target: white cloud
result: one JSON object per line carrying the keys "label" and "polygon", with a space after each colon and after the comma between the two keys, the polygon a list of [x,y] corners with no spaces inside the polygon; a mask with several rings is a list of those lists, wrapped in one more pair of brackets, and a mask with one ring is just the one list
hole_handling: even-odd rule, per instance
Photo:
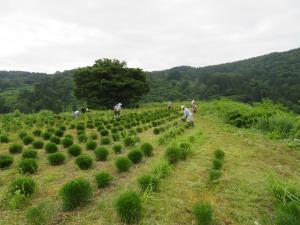
{"label": "white cloud", "polygon": [[296,0],[244,0],[229,0],[225,1],[217,0],[132,0],[122,1],[112,0],[108,1],[100,0],[0,0],[0,70],[23,70],[49,72],[74,68],[91,64],[98,58],[109,57],[127,61],[129,66],[137,66],[149,70],[165,69],[173,66],[184,65],[201,66],[237,60],[271,52],[287,50],[293,48],[300,47],[300,28],[297,23],[300,19],[300,2]]}

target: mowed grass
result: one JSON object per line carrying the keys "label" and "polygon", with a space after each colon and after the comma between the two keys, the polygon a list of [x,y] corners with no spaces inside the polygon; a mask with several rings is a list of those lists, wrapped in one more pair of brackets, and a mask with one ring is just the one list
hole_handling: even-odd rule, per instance
{"label": "mowed grass", "polygon": [[[129,190],[137,191],[144,197],[143,216],[139,224],[180,225],[189,224],[196,224],[195,219],[192,214],[193,205],[200,201],[209,201],[214,207],[214,224],[219,225],[224,224],[262,224],[264,217],[269,216],[273,213],[274,198],[267,191],[267,176],[271,173],[276,173],[283,178],[293,180],[296,184],[300,185],[300,156],[298,152],[289,149],[284,142],[269,140],[263,135],[252,130],[240,129],[225,124],[214,116],[195,114],[195,128],[187,129],[183,134],[176,137],[170,144],[174,143],[189,142],[192,146],[193,155],[185,161],[180,162],[173,166],[171,173],[160,181],[159,191],[146,196],[138,189],[137,178],[150,172],[163,156],[167,145],[158,145],[158,136],[154,135],[151,128],[139,134],[142,141],[151,143],[154,147],[154,156],[143,160],[140,164],[134,165],[127,173],[118,173],[114,165],[115,154],[109,145],[110,153],[106,162],[94,161],[93,169],[85,171],[80,170],[74,162],[75,158],[67,156],[66,164],[59,166],[50,166],[46,158],[45,150],[38,150],[39,172],[31,176],[38,182],[38,189],[30,201],[30,205],[35,205],[42,201],[47,200],[54,202],[57,208],[62,207],[58,194],[60,188],[67,182],[76,177],[82,176],[91,181],[95,190],[93,199],[90,203],[71,212],[59,212],[55,219],[55,224],[84,224],[88,225],[95,224],[122,224],[116,214],[114,206],[116,198],[122,193]],[[219,148],[225,150],[225,161],[222,170],[222,175],[218,183],[212,184],[208,182],[208,173],[212,166],[213,152]],[[14,212],[10,210],[0,210],[0,224],[24,224],[24,210]],[[12,168],[5,170],[0,170],[0,194],[2,199],[6,192],[9,181],[18,175],[15,162]],[[103,170],[111,173],[114,178],[111,187],[97,190],[95,182],[95,174]],[[0,152],[7,151],[7,145],[1,145]],[[93,152],[84,149],[84,153],[94,157]],[[15,161],[16,163],[21,156],[17,155]],[[127,155],[127,149],[120,155]],[[87,133],[91,132],[87,128]]]}

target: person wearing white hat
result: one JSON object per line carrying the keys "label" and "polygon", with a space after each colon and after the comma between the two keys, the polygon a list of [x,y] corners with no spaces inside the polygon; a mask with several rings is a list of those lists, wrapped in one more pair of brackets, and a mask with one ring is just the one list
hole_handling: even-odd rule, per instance
{"label": "person wearing white hat", "polygon": [[117,103],[119,104],[115,105],[113,109],[114,109],[114,116],[115,118],[120,116],[122,107],[122,103]]}
{"label": "person wearing white hat", "polygon": [[182,119],[187,121],[188,123],[193,122],[193,115],[191,111],[186,107],[185,106],[181,106],[181,108],[183,111],[183,115]]}
{"label": "person wearing white hat", "polygon": [[169,100],[167,107],[168,110],[171,110],[172,106],[172,102],[170,101]]}

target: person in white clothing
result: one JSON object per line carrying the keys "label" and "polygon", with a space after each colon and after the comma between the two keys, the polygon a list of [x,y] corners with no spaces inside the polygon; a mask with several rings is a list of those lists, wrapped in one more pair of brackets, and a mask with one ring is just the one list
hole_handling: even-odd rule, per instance
{"label": "person in white clothing", "polygon": [[183,115],[182,119],[184,119],[188,122],[192,122],[193,120],[193,115],[191,111],[186,107],[185,106],[181,106],[181,108],[183,111]]}
{"label": "person in white clothing", "polygon": [[73,115],[73,118],[78,118],[80,113],[78,112],[80,111],[74,111],[72,115]]}
{"label": "person in white clothing", "polygon": [[114,117],[119,117],[121,113],[122,105],[122,103],[117,103],[119,104],[115,105],[113,111],[114,109]]}
{"label": "person in white clothing", "polygon": [[169,101],[167,107],[167,108],[169,111],[172,107],[172,103],[173,102]]}

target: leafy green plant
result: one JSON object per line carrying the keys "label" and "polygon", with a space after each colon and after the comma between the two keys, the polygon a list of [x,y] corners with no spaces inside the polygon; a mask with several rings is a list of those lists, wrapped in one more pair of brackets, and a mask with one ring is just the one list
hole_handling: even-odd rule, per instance
{"label": "leafy green plant", "polygon": [[11,166],[14,160],[13,157],[7,154],[1,154],[0,157],[0,168],[7,168]]}
{"label": "leafy green plant", "polygon": [[164,159],[160,160],[153,168],[152,173],[159,179],[163,178],[170,173],[171,170],[171,166],[168,160]]}
{"label": "leafy green plant", "polygon": [[97,187],[100,188],[104,188],[110,185],[112,180],[113,180],[113,179],[112,175],[107,172],[103,171],[96,174],[96,179]]}
{"label": "leafy green plant", "polygon": [[89,150],[95,150],[97,146],[97,142],[94,141],[90,141],[86,143],[86,149]]}
{"label": "leafy green plant", "polygon": [[223,161],[216,158],[217,159],[213,159],[213,169],[216,170],[220,170],[221,169],[223,165]]}
{"label": "leafy green plant", "polygon": [[79,134],[77,138],[80,143],[84,143],[87,142],[88,138],[85,134],[80,134],[80,136]]}
{"label": "leafy green plant", "polygon": [[33,158],[33,159],[37,158],[37,151],[32,149],[27,149],[29,150],[25,150],[22,154],[22,158]]}
{"label": "leafy green plant", "polygon": [[52,142],[48,142],[45,146],[45,151],[48,153],[53,153],[57,151],[58,149],[56,144]]}
{"label": "leafy green plant", "polygon": [[158,135],[160,133],[160,129],[158,128],[154,128],[153,130],[153,134]]}
{"label": "leafy green plant", "polygon": [[107,157],[109,154],[109,152],[106,148],[102,147],[98,147],[98,148],[94,150],[94,155],[95,153],[96,160],[105,161],[106,161]]}
{"label": "leafy green plant", "polygon": [[87,155],[81,155],[77,157],[75,161],[75,162],[80,169],[82,170],[86,170],[90,168],[91,168],[93,161],[91,157]]}
{"label": "leafy green plant", "polygon": [[128,157],[122,156],[118,158],[117,158],[115,162],[115,164],[119,172],[125,172],[129,170],[132,164],[131,160]]}
{"label": "leafy green plant", "polygon": [[214,181],[219,179],[221,175],[221,171],[219,170],[210,170],[209,175],[209,179],[210,181]]}
{"label": "leafy green plant", "polygon": [[56,135],[58,137],[63,137],[64,133],[64,131],[60,129],[58,129],[54,131],[54,135]]}
{"label": "leafy green plant", "polygon": [[37,140],[36,140],[32,142],[32,145],[34,149],[41,149],[45,146],[44,145],[43,141]]}
{"label": "leafy green plant", "polygon": [[144,155],[148,157],[152,156],[153,154],[153,146],[149,143],[144,143],[141,145],[141,149]]}
{"label": "leafy green plant", "polygon": [[0,135],[0,143],[8,143],[9,141],[9,140],[8,136],[4,135]]}
{"label": "leafy green plant", "polygon": [[299,225],[300,219],[300,203],[297,204],[296,202],[289,202],[287,203],[283,203],[279,206],[275,212],[275,221],[276,225]]}
{"label": "leafy green plant", "polygon": [[[37,129],[36,130],[32,130],[34,131],[32,132],[34,136],[38,137],[41,136],[42,132],[41,130]],[[26,136],[26,135],[25,134],[25,136]],[[22,138],[22,137],[21,136],[21,138]]]}
{"label": "leafy green plant", "polygon": [[138,181],[139,187],[144,191],[157,191],[158,189],[159,184],[159,180],[156,176],[150,175],[144,175],[140,177],[139,176]]}
{"label": "leafy green plant", "polygon": [[49,140],[54,143],[58,145],[58,143],[59,145],[61,141],[59,137],[57,136],[52,136]]}
{"label": "leafy green plant", "polygon": [[72,139],[68,137],[64,137],[61,142],[64,148],[68,148],[69,147],[73,144],[73,140]]}
{"label": "leafy green plant", "polygon": [[37,164],[36,160],[29,158],[25,158],[20,161],[18,166],[20,173],[25,174],[32,174],[36,172],[38,168],[38,164]]}
{"label": "leafy green plant", "polygon": [[101,137],[102,136],[108,136],[109,134],[109,130],[105,129],[104,129],[100,130]]}
{"label": "leafy green plant", "polygon": [[124,138],[123,142],[125,147],[127,147],[134,146],[135,145],[135,141],[134,137],[130,136],[128,136]]}
{"label": "leafy green plant", "polygon": [[121,153],[122,151],[122,145],[119,145],[117,144],[112,147],[114,152],[117,154]]}
{"label": "leafy green plant", "polygon": [[9,147],[9,151],[12,155],[13,154],[21,153],[23,149],[23,145],[15,143],[14,143],[10,145]]}
{"label": "leafy green plant", "polygon": [[82,150],[80,146],[75,144],[71,145],[68,149],[68,153],[73,156],[76,157],[81,154]]}
{"label": "leafy green plant", "polygon": [[49,140],[51,138],[52,134],[51,133],[46,131],[47,132],[43,132],[41,136],[42,136],[44,140]]}
{"label": "leafy green plant", "polygon": [[198,203],[194,205],[193,209],[193,213],[196,219],[197,225],[211,225],[213,221],[213,208],[210,203],[205,203],[206,202],[202,203]]}
{"label": "leafy green plant", "polygon": [[64,185],[60,190],[59,194],[62,199],[63,203],[63,209],[67,211],[72,210],[84,204],[85,204],[92,198],[93,192],[90,182],[82,178],[75,178]]}
{"label": "leafy green plant", "polygon": [[117,213],[121,220],[123,222],[128,224],[137,223],[140,219],[142,215],[142,202],[139,196],[134,192],[127,192],[121,195],[120,195],[116,201],[116,205],[115,205]]}
{"label": "leafy green plant", "polygon": [[143,155],[142,151],[138,149],[133,149],[135,150],[131,150],[128,154],[129,155],[127,155],[130,160],[135,164],[140,163],[143,157]]}
{"label": "leafy green plant", "polygon": [[101,145],[109,145],[111,141],[109,137],[105,137],[101,138]]}
{"label": "leafy green plant", "polygon": [[19,177],[15,179],[15,180],[11,182],[9,188],[9,192],[12,194],[14,194],[19,191],[22,194],[26,196],[29,196],[33,194],[36,190],[36,184],[34,180],[30,177],[25,176],[23,177]]}
{"label": "leafy green plant", "polygon": [[34,140],[32,136],[27,136],[29,135],[26,136],[22,139],[24,144],[27,145],[31,144]]}
{"label": "leafy green plant", "polygon": [[54,152],[56,153],[52,153],[47,156],[47,159],[51,165],[60,165],[64,163],[66,158],[64,154],[59,152]]}
{"label": "leafy green plant", "polygon": [[182,158],[182,153],[180,148],[176,146],[171,146],[167,148],[165,152],[165,156],[171,164],[175,164],[177,162]]}
{"label": "leafy green plant", "polygon": [[223,150],[219,149],[215,150],[214,153],[215,158],[216,158],[220,160],[224,160],[225,154],[225,152]]}
{"label": "leafy green plant", "polygon": [[118,141],[120,140],[120,135],[117,133],[113,133],[115,134],[112,134],[113,141],[117,142]]}
{"label": "leafy green plant", "polygon": [[49,202],[42,202],[37,205],[28,209],[26,213],[26,219],[28,224],[33,225],[44,225],[49,224],[47,225],[53,224],[54,220],[55,212],[56,211],[55,208],[54,204]]}

